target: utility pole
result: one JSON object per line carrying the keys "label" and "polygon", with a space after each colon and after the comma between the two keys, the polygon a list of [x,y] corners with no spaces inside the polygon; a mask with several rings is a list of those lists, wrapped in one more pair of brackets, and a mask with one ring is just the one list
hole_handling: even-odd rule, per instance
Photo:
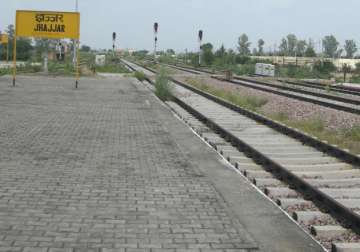
{"label": "utility pole", "polygon": [[202,47],[203,31],[201,30],[200,29],[198,34],[199,48],[199,66],[201,66],[201,61]]}
{"label": "utility pole", "polygon": [[157,38],[159,25],[156,21],[154,24],[154,60],[156,63],[156,56],[157,48],[158,36]]}

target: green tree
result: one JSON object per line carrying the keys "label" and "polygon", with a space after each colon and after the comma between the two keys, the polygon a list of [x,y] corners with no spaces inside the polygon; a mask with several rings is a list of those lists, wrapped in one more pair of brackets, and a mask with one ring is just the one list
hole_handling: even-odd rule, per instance
{"label": "green tree", "polygon": [[148,55],[149,51],[145,50],[138,50],[140,51],[135,51],[133,54],[134,56],[140,59],[142,59],[146,57]]}
{"label": "green tree", "polygon": [[283,38],[279,47],[279,54],[283,56],[287,56],[288,54],[288,43],[286,39],[284,38]]}
{"label": "green tree", "polygon": [[204,63],[209,66],[212,65],[212,64],[214,60],[214,55],[212,49],[213,51],[213,45],[210,43],[205,43],[207,44],[203,44],[201,48],[202,52],[202,58]]}
{"label": "green tree", "polygon": [[215,53],[215,57],[220,58],[225,58],[226,54],[226,50],[223,44]]}
{"label": "green tree", "polygon": [[296,52],[297,56],[301,57],[305,56],[305,53],[307,44],[305,40],[298,40],[297,43],[296,48]]}
{"label": "green tree", "polygon": [[287,43],[288,51],[288,55],[293,56],[295,56],[297,45],[298,41],[296,35],[292,34],[288,34],[290,35],[287,35]]}
{"label": "green tree", "polygon": [[335,58],[341,58],[342,54],[343,56],[344,50],[345,49],[340,48],[342,49],[337,50],[335,54]]}
{"label": "green tree", "polygon": [[214,55],[215,57],[215,64],[222,66],[226,65],[227,63],[227,53],[226,49],[223,44],[215,53]]}
{"label": "green tree", "polygon": [[167,49],[166,52],[166,54],[171,55],[175,55],[175,51],[172,49]]}
{"label": "green tree", "polygon": [[326,56],[331,58],[335,57],[338,50],[339,43],[336,38],[332,35],[328,35],[327,37],[326,35],[322,41],[322,43],[324,48],[324,52]]}
{"label": "green tree", "polygon": [[226,59],[227,64],[232,65],[234,65],[236,62],[236,54],[234,50],[230,49],[227,52],[226,57],[227,61]]}
{"label": "green tree", "polygon": [[309,41],[307,44],[306,50],[305,53],[305,57],[316,57],[316,55],[314,43],[310,38]]}
{"label": "green tree", "polygon": [[[25,38],[17,38],[17,59],[25,61],[29,60],[32,54],[33,47],[31,43],[31,39]],[[7,28],[6,32],[9,36],[9,44],[8,42],[9,50],[9,58],[12,59],[13,57],[14,33],[15,35],[14,25],[9,25]]]}
{"label": "green tree", "polygon": [[242,56],[246,56],[250,54],[250,47],[251,43],[250,43],[247,35],[245,34],[243,34],[239,37],[238,42],[238,50],[240,55]]}
{"label": "green tree", "polygon": [[36,40],[35,38],[35,46],[34,46],[36,58],[37,61],[41,61],[44,53],[49,52],[51,47],[55,46],[57,42],[56,40],[46,39],[41,38],[37,38]]}
{"label": "green tree", "polygon": [[259,39],[258,42],[258,53],[261,57],[262,54],[263,56],[264,50],[265,41],[263,39]]}
{"label": "green tree", "polygon": [[358,49],[357,48],[356,42],[353,40],[347,40],[346,39],[344,48],[345,50],[347,59],[348,58],[353,58],[355,53],[356,53]]}
{"label": "green tree", "polygon": [[91,48],[91,47],[86,45],[82,45],[80,50],[84,52],[90,52]]}

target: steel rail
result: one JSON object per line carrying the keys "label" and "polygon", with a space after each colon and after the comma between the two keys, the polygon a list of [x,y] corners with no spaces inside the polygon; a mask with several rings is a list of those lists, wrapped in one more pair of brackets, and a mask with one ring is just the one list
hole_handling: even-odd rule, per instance
{"label": "steel rail", "polygon": [[[316,83],[308,82],[300,82],[288,80],[284,80],[278,79],[278,81],[289,84],[294,85],[306,87],[313,88],[326,91],[327,87],[326,85]],[[354,91],[338,87],[329,85],[329,90],[332,91],[345,94],[357,96],[360,96],[360,90],[358,91]]]}
{"label": "steel rail", "polygon": [[[315,96],[332,100],[334,100],[350,104],[359,105],[360,105],[360,100],[356,100],[343,97],[325,94],[312,92],[310,91],[298,89],[296,88],[283,86],[274,84],[267,82],[257,80],[253,80],[245,78],[239,77],[234,77],[234,79],[262,85],[274,88],[281,89],[285,90],[299,93],[308,95]],[[237,83],[239,82],[234,82]]]}
{"label": "steel rail", "polygon": [[[295,99],[311,103],[338,110],[354,114],[360,115],[360,109],[355,108],[351,107],[348,107],[333,103],[329,102],[322,101],[315,99],[307,97],[297,95],[283,92],[281,91],[269,89],[265,87],[258,86],[254,86],[250,84],[247,84],[243,82],[231,81],[220,78],[213,76],[212,77],[212,78],[227,82],[234,84],[243,86],[262,91],[279,95],[294,99]],[[255,83],[253,84],[257,84],[259,83]],[[247,81],[250,82],[252,81]]]}

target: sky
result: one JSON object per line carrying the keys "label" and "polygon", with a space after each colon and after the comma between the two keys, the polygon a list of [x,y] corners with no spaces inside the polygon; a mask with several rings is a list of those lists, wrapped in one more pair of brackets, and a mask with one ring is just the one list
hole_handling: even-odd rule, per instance
{"label": "sky", "polygon": [[[117,32],[117,48],[142,49],[153,50],[153,22],[159,22],[158,42],[160,51],[171,48],[177,51],[196,51],[198,46],[197,34],[201,28],[204,32],[204,42],[211,42],[216,48],[224,44],[226,48],[236,48],[238,37],[245,32],[255,47],[259,38],[265,39],[265,50],[271,50],[280,44],[281,39],[291,32],[301,39],[313,38],[318,48],[321,37],[331,34],[335,35],[342,45],[346,39],[353,39],[360,44],[360,19],[358,15],[360,4],[360,0],[78,0],[81,17],[81,43],[97,49],[112,47],[112,32]],[[0,0],[0,30],[4,30],[8,24],[14,23],[16,9],[27,10],[73,11],[75,7],[75,0]]]}

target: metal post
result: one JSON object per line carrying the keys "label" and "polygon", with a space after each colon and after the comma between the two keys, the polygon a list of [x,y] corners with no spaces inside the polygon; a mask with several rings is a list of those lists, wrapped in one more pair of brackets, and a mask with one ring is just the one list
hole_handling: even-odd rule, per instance
{"label": "metal post", "polygon": [[[15,35],[14,34],[14,39],[13,54],[13,86],[15,86],[16,80],[16,57],[17,57],[16,53],[17,39],[16,35]],[[16,34],[16,31],[15,33]]]}
{"label": "metal post", "polygon": [[201,66],[201,60],[202,48],[202,44],[200,40],[199,43],[199,66]]}
{"label": "metal post", "polygon": [[156,21],[154,24],[154,60],[156,63],[156,59],[157,45],[158,37],[157,37],[159,25]]}
{"label": "metal post", "polygon": [[8,64],[9,58],[9,43],[7,43],[6,57],[6,61]]}
{"label": "metal post", "polygon": [[113,57],[115,57],[115,49],[116,45],[115,47],[116,41],[116,32],[114,32],[112,33],[113,47]]}
{"label": "metal post", "polygon": [[79,40],[77,40],[76,48],[77,52],[76,67],[76,83],[75,87],[77,90],[79,81],[80,76],[79,69]]}
{"label": "metal post", "polygon": [[156,59],[157,47],[157,36],[155,36],[154,41],[154,60],[156,63]]}
{"label": "metal post", "polygon": [[201,61],[202,47],[203,31],[201,30],[200,29],[198,34],[199,46],[199,66],[201,66]]}

